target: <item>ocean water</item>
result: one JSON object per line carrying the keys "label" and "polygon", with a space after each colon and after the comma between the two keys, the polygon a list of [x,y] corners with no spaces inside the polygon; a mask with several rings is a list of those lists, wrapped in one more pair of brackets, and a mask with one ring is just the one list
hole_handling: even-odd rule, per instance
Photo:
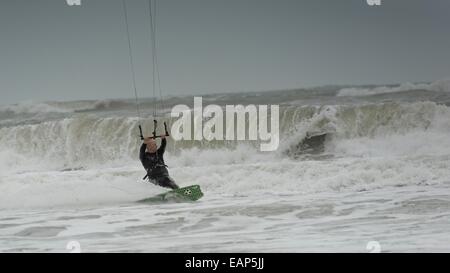
{"label": "ocean water", "polygon": [[[306,89],[265,92],[207,95],[203,97],[203,103],[223,106],[229,104],[280,104],[280,147],[274,152],[260,152],[257,141],[169,141],[166,158],[170,173],[180,186],[199,184],[206,195],[196,203],[135,203],[141,199],[167,191],[141,180],[145,173],[138,159],[139,140],[137,126],[143,122],[145,134],[152,132],[153,99],[141,100],[142,118],[137,117],[133,100],[118,100],[55,102],[29,102],[0,106],[0,252],[69,252],[74,248],[83,252],[386,252],[450,252],[450,80],[442,80],[430,83],[383,86],[329,86]],[[174,121],[166,117],[172,106],[179,104],[193,105],[193,96],[165,97],[163,109],[157,109],[161,120]]]}

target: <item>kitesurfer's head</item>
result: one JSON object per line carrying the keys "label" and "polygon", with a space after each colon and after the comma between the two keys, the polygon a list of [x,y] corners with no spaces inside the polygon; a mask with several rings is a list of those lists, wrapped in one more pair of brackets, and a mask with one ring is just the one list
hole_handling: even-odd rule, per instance
{"label": "kitesurfer's head", "polygon": [[157,150],[157,146],[156,142],[153,138],[149,138],[145,140],[145,144],[147,145],[147,152],[151,153],[155,153]]}

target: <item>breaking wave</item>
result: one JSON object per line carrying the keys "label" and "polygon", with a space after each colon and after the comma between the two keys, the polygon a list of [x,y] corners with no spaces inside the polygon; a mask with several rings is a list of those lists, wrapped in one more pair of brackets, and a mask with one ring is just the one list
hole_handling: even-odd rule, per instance
{"label": "breaking wave", "polygon": [[[450,107],[432,102],[417,102],[415,103],[391,103],[350,106],[293,106],[280,109],[280,147],[272,156],[293,158],[312,153],[364,155],[373,146],[373,154],[381,147],[404,147],[404,152],[398,150],[398,154],[435,153],[447,152],[444,144],[450,141],[444,139],[450,132]],[[0,140],[1,166],[11,168],[26,165],[26,169],[44,166],[60,169],[85,168],[119,164],[136,160],[140,141],[138,137],[138,119],[130,117],[117,117],[101,118],[88,115],[80,115],[75,117],[35,124],[0,128]],[[206,141],[170,141],[167,151],[176,158],[177,165],[207,164],[221,164],[251,162],[256,162],[266,154],[258,151],[259,141]],[[150,135],[151,121],[147,121],[143,124],[146,134]],[[389,149],[386,153],[395,153],[395,149]],[[219,150],[221,157],[214,158]],[[372,145],[364,145],[365,142],[372,142]]]}
{"label": "breaking wave", "polygon": [[438,92],[450,92],[450,79],[439,80],[431,83],[420,83],[416,84],[412,83],[404,83],[400,85],[396,86],[382,86],[371,88],[343,88],[338,91],[337,96],[368,96],[382,94],[400,92],[415,90],[422,90]]}
{"label": "breaking wave", "polygon": [[[356,105],[294,106],[282,107],[280,114],[280,148],[274,152],[260,152],[258,142],[204,141],[169,141],[166,159],[171,175],[180,185],[200,184],[207,193],[228,194],[254,194],[258,192],[281,192],[301,194],[349,189],[359,191],[387,186],[416,185],[448,182],[450,171],[450,107],[432,102],[392,103]],[[131,201],[159,192],[163,189],[147,186],[141,179],[145,175],[138,159],[140,141],[137,133],[138,119],[131,117],[99,117],[95,115],[81,114],[73,117],[39,123],[0,128],[0,207],[46,206]],[[143,124],[146,134],[150,133],[152,125],[150,120]]]}

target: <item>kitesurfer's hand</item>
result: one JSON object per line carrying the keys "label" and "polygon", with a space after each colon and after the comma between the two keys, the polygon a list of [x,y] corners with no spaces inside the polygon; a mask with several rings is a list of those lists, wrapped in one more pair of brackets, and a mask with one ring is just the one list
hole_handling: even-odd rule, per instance
{"label": "kitesurfer's hand", "polygon": [[145,139],[144,137],[144,144],[149,144],[149,141],[150,143],[153,138],[151,137],[146,137]]}

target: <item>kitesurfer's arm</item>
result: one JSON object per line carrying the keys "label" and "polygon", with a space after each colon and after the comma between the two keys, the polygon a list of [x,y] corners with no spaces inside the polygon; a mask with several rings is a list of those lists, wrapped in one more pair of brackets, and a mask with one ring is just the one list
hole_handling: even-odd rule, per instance
{"label": "kitesurfer's arm", "polygon": [[139,157],[142,162],[143,160],[145,155],[146,147],[147,149],[147,145],[145,142],[141,145],[140,150],[140,152]]}
{"label": "kitesurfer's arm", "polygon": [[158,153],[161,154],[163,154],[165,151],[166,145],[167,143],[166,136],[161,136],[161,145],[159,149],[158,148]]}

